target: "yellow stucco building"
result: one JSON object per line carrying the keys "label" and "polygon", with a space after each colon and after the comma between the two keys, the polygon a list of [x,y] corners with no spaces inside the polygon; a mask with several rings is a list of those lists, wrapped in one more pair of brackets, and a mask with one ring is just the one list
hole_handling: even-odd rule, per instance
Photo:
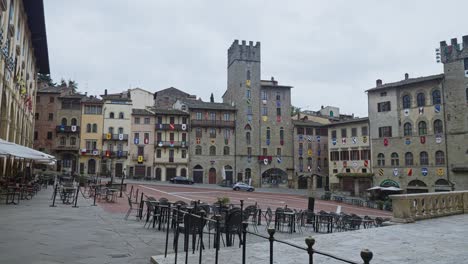
{"label": "yellow stucco building", "polygon": [[80,148],[79,171],[80,175],[99,176],[100,170],[102,145],[103,125],[103,104],[102,100],[91,96],[83,99],[82,102],[81,130],[80,137]]}

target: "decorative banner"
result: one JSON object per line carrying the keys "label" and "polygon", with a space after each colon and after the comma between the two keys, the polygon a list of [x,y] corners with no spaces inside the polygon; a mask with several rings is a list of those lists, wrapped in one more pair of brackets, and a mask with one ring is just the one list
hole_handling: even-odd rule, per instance
{"label": "decorative banner", "polygon": [[60,126],[60,131],[64,131],[65,130],[65,126],[63,125]]}
{"label": "decorative banner", "polygon": [[413,173],[411,168],[409,169],[408,170],[407,175],[410,176],[412,176]]}
{"label": "decorative banner", "polygon": [[96,156],[97,155],[99,154],[98,150],[93,150],[92,154]]}
{"label": "decorative banner", "polygon": [[437,135],[435,139],[436,143],[439,144],[442,142],[442,137],[439,135]]}
{"label": "decorative banner", "polygon": [[148,144],[149,142],[149,138],[144,138],[144,144]]}
{"label": "decorative banner", "polygon": [[367,167],[368,167],[368,160],[364,160],[364,166]]}
{"label": "decorative banner", "polygon": [[139,144],[139,138],[135,138],[134,140],[134,144]]}
{"label": "decorative banner", "polygon": [[426,137],[425,136],[421,136],[420,139],[421,144],[425,144],[426,140]]}
{"label": "decorative banner", "polygon": [[277,100],[279,101],[276,101],[276,107],[279,108],[281,107],[281,101]]}
{"label": "decorative banner", "polygon": [[352,164],[353,168],[357,169],[358,167],[358,163],[355,161],[353,161]]}
{"label": "decorative banner", "polygon": [[317,135],[316,138],[317,142],[320,142],[321,139],[319,135]]}
{"label": "decorative banner", "polygon": [[266,139],[266,145],[270,145],[270,139]]}
{"label": "decorative banner", "polygon": [[393,170],[393,174],[394,176],[398,176],[399,175],[399,171],[398,168],[394,168]]}
{"label": "decorative banner", "polygon": [[266,116],[262,116],[262,120],[265,122],[269,121],[268,120],[268,117]]}
{"label": "decorative banner", "polygon": [[110,150],[106,150],[106,154],[105,155],[106,157],[110,157],[111,155]]}
{"label": "decorative banner", "polygon": [[124,139],[124,135],[123,134],[119,134],[118,136],[119,140],[123,140]]}
{"label": "decorative banner", "polygon": [[187,129],[187,125],[186,124],[182,124],[181,127],[181,129],[185,131]]}
{"label": "decorative banner", "polygon": [[252,122],[252,115],[247,115],[247,120],[249,123]]}
{"label": "decorative banner", "polygon": [[435,113],[440,113],[441,109],[441,105],[437,104],[435,106],[434,104],[434,109]]}
{"label": "decorative banner", "polygon": [[318,170],[316,171],[321,172],[321,168],[318,164],[317,169]]}
{"label": "decorative banner", "polygon": [[298,136],[299,141],[303,141],[303,135],[301,134],[299,135]]}
{"label": "decorative banner", "polygon": [[342,144],[346,144],[346,138],[342,138]]}
{"label": "decorative banner", "polygon": [[277,162],[279,163],[283,162],[282,161],[281,157],[277,157]]}
{"label": "decorative banner", "polygon": [[251,104],[251,100],[249,99],[246,100],[247,104],[251,105],[249,104]]}
{"label": "decorative banner", "polygon": [[175,125],[173,124],[169,124],[170,129],[173,130],[175,129]]}
{"label": "decorative banner", "polygon": [[264,105],[267,104],[267,100],[262,100],[262,102]]}
{"label": "decorative banner", "polygon": [[201,140],[200,138],[196,138],[196,144],[200,144]]}
{"label": "decorative banner", "polygon": [[384,176],[384,171],[381,167],[379,170],[379,174],[380,176]]}
{"label": "decorative banner", "polygon": [[159,147],[163,147],[163,142],[161,140],[158,144]]}
{"label": "decorative banner", "polygon": [[181,147],[184,148],[186,147],[186,142],[184,141],[181,142]]}
{"label": "decorative banner", "polygon": [[77,128],[77,126],[73,125],[71,127],[71,131],[74,132],[76,132]]}
{"label": "decorative banner", "polygon": [[308,156],[312,156],[313,153],[311,148],[310,150],[309,148],[308,152]]}
{"label": "decorative banner", "polygon": [[280,140],[280,145],[284,145],[284,140]]}
{"label": "decorative banner", "polygon": [[428,169],[426,168],[421,168],[421,172],[423,176],[427,176],[428,174]]}
{"label": "decorative banner", "polygon": [[174,147],[174,141],[170,141],[170,147]]}
{"label": "decorative banner", "polygon": [[246,80],[246,86],[249,87],[251,86],[251,80]]}
{"label": "decorative banner", "polygon": [[310,143],[312,140],[312,136],[309,135],[307,138],[307,139]]}
{"label": "decorative banner", "polygon": [[311,168],[310,164],[307,168],[309,173],[310,171],[311,173]]}
{"label": "decorative banner", "polygon": [[160,129],[163,129],[163,124],[158,124],[158,128]]}
{"label": "decorative banner", "polygon": [[368,140],[367,136],[363,136],[363,140],[362,138],[363,142],[363,143],[367,143],[367,138]]}
{"label": "decorative banner", "polygon": [[212,145],[215,144],[215,139],[211,139],[211,143]]}
{"label": "decorative banner", "polygon": [[106,139],[110,140],[112,138],[112,134],[111,133],[107,133],[106,135]]}
{"label": "decorative banner", "polygon": [[266,158],[264,160],[263,159],[264,165],[268,165],[268,159]]}
{"label": "decorative banner", "polygon": [[281,122],[281,116],[277,116],[277,122]]}
{"label": "decorative banner", "polygon": [[424,112],[424,107],[419,107],[419,113],[421,116]]}
{"label": "decorative banner", "polygon": [[321,150],[318,150],[318,156],[322,155],[321,154]]}
{"label": "decorative banner", "polygon": [[409,116],[409,109],[404,109],[404,116]]}
{"label": "decorative banner", "polygon": [[343,167],[345,167],[346,169],[347,165],[347,161],[343,161]]}
{"label": "decorative banner", "polygon": [[123,153],[123,151],[119,150],[118,149],[117,154],[118,158],[122,157]]}
{"label": "decorative banner", "polygon": [[81,152],[84,154],[88,151],[86,150],[88,149],[84,148],[80,150],[82,151]]}
{"label": "decorative banner", "polygon": [[389,142],[387,138],[384,138],[383,142],[384,146],[388,146]]}
{"label": "decorative banner", "polygon": [[412,144],[411,143],[411,141],[409,137],[408,136],[405,140],[405,144],[408,145]]}
{"label": "decorative banner", "polygon": [[352,137],[352,143],[355,144],[357,143],[357,138],[356,137]]}
{"label": "decorative banner", "polygon": [[442,168],[438,168],[437,171],[437,175],[439,176],[443,176],[444,174],[444,169]]}
{"label": "decorative banner", "polygon": [[141,155],[139,155],[137,161],[139,162],[137,163],[142,163],[143,161],[143,156]]}
{"label": "decorative banner", "polygon": [[335,145],[336,145],[337,141],[336,138],[332,138],[332,144]]}

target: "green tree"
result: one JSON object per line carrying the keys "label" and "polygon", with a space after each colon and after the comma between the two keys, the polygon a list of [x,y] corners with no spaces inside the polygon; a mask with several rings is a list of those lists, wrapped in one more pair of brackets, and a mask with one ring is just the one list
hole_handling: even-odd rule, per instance
{"label": "green tree", "polygon": [[301,112],[301,108],[299,107],[291,106],[291,114],[290,112],[291,116],[293,116],[297,115]]}
{"label": "green tree", "polygon": [[76,81],[69,79],[68,82],[68,87],[72,89],[73,93],[76,93],[78,88],[78,83]]}
{"label": "green tree", "polygon": [[56,86],[56,82],[55,84],[49,74],[44,74],[38,73],[38,81],[44,83],[45,83],[49,86]]}

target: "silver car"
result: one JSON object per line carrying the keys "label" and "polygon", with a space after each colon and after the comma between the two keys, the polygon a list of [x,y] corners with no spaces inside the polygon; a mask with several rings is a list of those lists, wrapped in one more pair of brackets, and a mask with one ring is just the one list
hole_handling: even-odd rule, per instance
{"label": "silver car", "polygon": [[240,190],[243,190],[251,192],[255,190],[256,189],[252,186],[242,182],[237,182],[239,183],[234,184],[232,188],[234,188],[232,189],[236,191]]}

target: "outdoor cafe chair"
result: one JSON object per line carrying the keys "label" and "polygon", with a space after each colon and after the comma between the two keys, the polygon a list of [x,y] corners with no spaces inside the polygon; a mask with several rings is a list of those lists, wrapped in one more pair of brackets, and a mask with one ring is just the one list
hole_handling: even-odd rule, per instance
{"label": "outdoor cafe chair", "polygon": [[142,210],[143,209],[139,207],[139,203],[136,202],[132,202],[130,197],[128,196],[127,196],[129,207],[129,208],[124,218],[126,221],[133,210],[137,212],[136,216],[138,219],[138,215],[141,213],[143,213]]}
{"label": "outdoor cafe chair", "polygon": [[[198,217],[194,214],[186,213],[183,217],[183,224],[178,224],[178,225],[175,231],[173,244],[174,248],[178,245],[179,241],[179,237],[181,233],[184,234],[184,251],[188,251],[189,247],[189,236],[192,235],[192,245],[193,253],[195,250],[195,245],[197,237],[203,230],[206,224],[206,220],[202,217]],[[198,239],[199,243],[201,243],[201,247],[204,248],[204,244],[200,237]]]}
{"label": "outdoor cafe chair", "polygon": [[234,208],[230,210],[226,216],[225,222],[223,227],[222,227],[220,231],[225,234],[226,238],[226,246],[230,246],[233,245],[234,241],[235,235],[238,235],[239,239],[239,247],[241,246],[242,242],[241,237],[242,227],[242,223],[241,210],[238,208]]}

